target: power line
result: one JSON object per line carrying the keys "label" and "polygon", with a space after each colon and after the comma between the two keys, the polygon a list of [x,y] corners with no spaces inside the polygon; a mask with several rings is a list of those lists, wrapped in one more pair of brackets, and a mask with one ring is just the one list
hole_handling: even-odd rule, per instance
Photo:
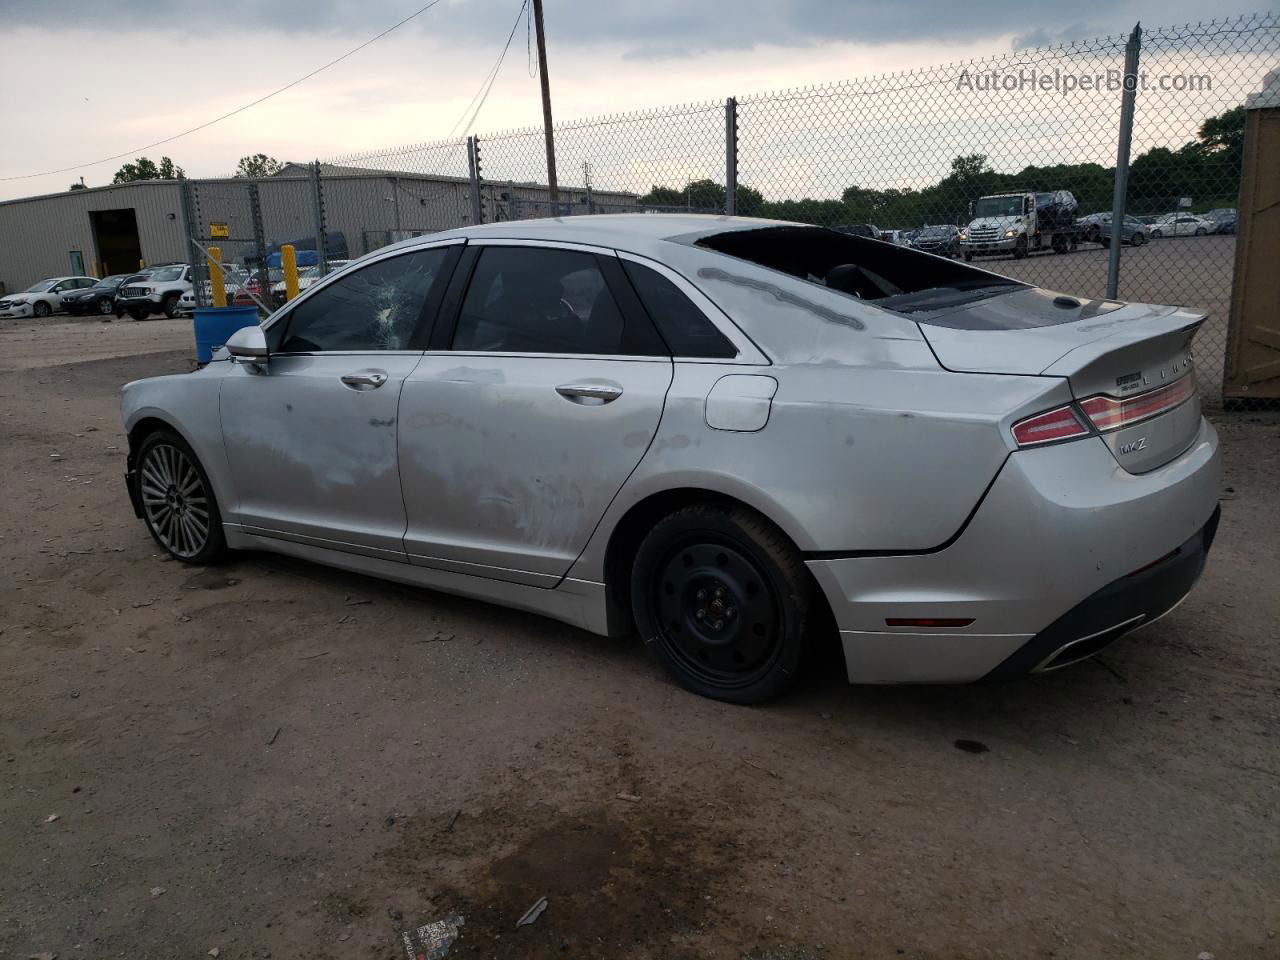
{"label": "power line", "polygon": [[[468,106],[445,139],[451,139],[460,128],[464,131],[469,129],[475,122],[490,92],[517,30],[520,21],[528,5],[528,0],[523,0],[505,44],[494,65],[487,74]],[[479,102],[472,112],[472,106],[478,98]]]}
{"label": "power line", "polygon": [[305,75],[269,93],[225,114],[177,134],[116,155],[43,172],[12,176],[0,177],[0,182],[28,179],[72,171],[86,167],[134,156],[142,152],[174,141],[209,127],[258,105],[312,78],[386,36],[438,4],[442,0],[432,0],[411,14],[370,39]]}

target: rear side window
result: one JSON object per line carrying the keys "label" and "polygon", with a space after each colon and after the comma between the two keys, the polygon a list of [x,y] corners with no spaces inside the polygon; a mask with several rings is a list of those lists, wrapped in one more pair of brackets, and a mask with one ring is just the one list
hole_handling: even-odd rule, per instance
{"label": "rear side window", "polygon": [[449,253],[449,248],[433,248],[386,259],[343,276],[301,302],[291,312],[280,352],[336,352],[411,349],[411,342],[421,320],[433,286],[440,278]]}
{"label": "rear side window", "polygon": [[737,357],[737,351],[731,342],[718,330],[695,304],[674,284],[655,270],[623,259],[622,265],[645,310],[675,357],[724,359]]}
{"label": "rear side window", "polygon": [[631,329],[613,297],[594,253],[549,248],[496,246],[483,249],[462,305],[452,346],[457,351],[609,355],[663,355],[648,331]]}
{"label": "rear side window", "polygon": [[[932,322],[931,314],[1028,287],[1023,283],[909,248],[815,227],[779,226],[708,234],[696,240],[696,245],[722,253],[905,315],[926,323]],[[1028,322],[1026,327],[1043,324]]]}

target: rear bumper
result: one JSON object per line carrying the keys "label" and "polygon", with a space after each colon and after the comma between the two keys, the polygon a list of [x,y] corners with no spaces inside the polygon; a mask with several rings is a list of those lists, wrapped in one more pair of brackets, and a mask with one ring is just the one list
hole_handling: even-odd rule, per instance
{"label": "rear bumper", "polygon": [[1153,623],[1177,606],[1189,593],[1203,570],[1216,533],[1221,511],[1218,506],[1203,528],[1168,555],[1150,566],[1113,582],[1090,596],[1038,634],[985,677],[990,680],[1006,679],[1032,672],[1044,672],[1073,664],[1096,654],[1124,634]]}
{"label": "rear bumper", "polygon": [[[1099,437],[1013,453],[963,530],[946,547],[912,554],[807,560],[807,564],[828,600],[840,631],[850,681],[862,683],[967,682],[982,679],[1011,661],[1010,672],[1023,661],[1011,659],[1068,615],[1106,589],[1145,572],[1176,568],[1161,595],[1176,590],[1192,552],[1186,545],[1204,533],[1216,511],[1221,478],[1216,430],[1202,419],[1195,441],[1177,458],[1144,474],[1126,472]],[[962,628],[890,627],[889,619],[972,619]],[[1166,612],[1155,602],[1129,630]],[[1037,659],[1028,653],[1026,671],[1041,667],[1057,648]],[[1116,625],[1099,612],[1099,630]],[[1187,581],[1187,590],[1200,572],[1201,561]]]}

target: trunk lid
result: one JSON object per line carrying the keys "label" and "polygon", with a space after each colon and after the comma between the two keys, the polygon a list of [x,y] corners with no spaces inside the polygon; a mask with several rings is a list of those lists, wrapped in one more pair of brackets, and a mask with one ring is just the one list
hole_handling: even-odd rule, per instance
{"label": "trunk lid", "polygon": [[[1102,300],[1084,300],[1034,288],[1025,288],[953,309],[913,315],[942,366],[954,371],[1061,377],[1067,379],[1077,400],[1100,395],[1125,401],[1123,418],[1112,417],[1102,437],[1125,469],[1138,474],[1153,469],[1177,456],[1192,443],[1200,427],[1199,397],[1181,378],[1193,376],[1192,340],[1206,316],[1176,307]],[[1150,395],[1151,403],[1133,400]],[[1174,405],[1159,402],[1164,398],[1177,401]],[[1180,386],[1156,394],[1177,382]]]}

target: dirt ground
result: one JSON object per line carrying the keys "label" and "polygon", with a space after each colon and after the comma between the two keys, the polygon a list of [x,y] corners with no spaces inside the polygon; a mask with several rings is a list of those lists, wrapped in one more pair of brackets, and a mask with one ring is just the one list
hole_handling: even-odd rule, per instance
{"label": "dirt ground", "polygon": [[[747,710],[695,698],[661,678],[635,642],[603,640],[541,618],[255,553],[208,571],[164,561],[128,505],[117,394],[128,379],[189,368],[190,330],[181,321],[100,325],[90,321],[0,328],[0,879],[0,957],[119,958],[402,958],[401,932],[457,914],[465,919],[449,957],[734,958],[1195,958],[1206,950],[1222,960],[1280,957],[1280,416],[1248,413],[1219,419],[1226,459],[1221,530],[1204,579],[1178,611],[1086,665],[998,686],[850,688],[827,660],[784,702]],[[549,906],[533,924],[517,929],[516,920],[541,896]]]}

